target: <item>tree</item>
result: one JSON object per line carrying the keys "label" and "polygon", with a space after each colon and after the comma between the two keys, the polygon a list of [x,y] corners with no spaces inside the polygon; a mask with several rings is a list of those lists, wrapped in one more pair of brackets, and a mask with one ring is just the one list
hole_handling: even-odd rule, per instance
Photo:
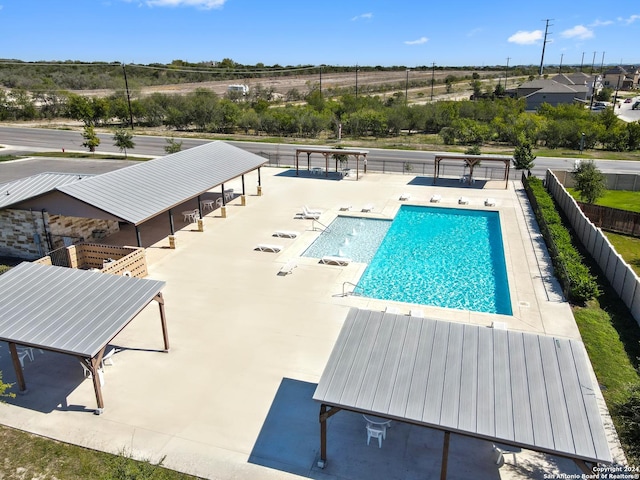
{"label": "tree", "polygon": [[127,159],[127,149],[133,149],[135,146],[132,133],[126,129],[120,128],[115,131],[113,138],[114,142],[114,146],[118,147],[121,153],[124,149],[125,157]]}
{"label": "tree", "polygon": [[[3,397],[7,397],[11,398],[15,397],[15,394],[10,392],[8,393],[7,394],[7,390],[12,387],[13,384],[8,383],[4,383],[2,380],[2,373],[0,370],[0,399]],[[0,400],[0,403],[2,403],[2,400]]]}
{"label": "tree", "polygon": [[164,149],[167,154],[172,154],[181,151],[183,142],[181,141],[177,141],[172,137],[166,139],[167,144],[164,148]]}
{"label": "tree", "polygon": [[96,147],[100,144],[100,139],[95,132],[94,127],[90,125],[85,125],[83,131],[82,136],[85,140],[81,145],[88,148],[90,152],[95,152]]}
{"label": "tree", "polygon": [[575,189],[579,194],[580,199],[590,204],[596,203],[597,199],[604,195],[606,188],[606,179],[604,175],[595,165],[593,160],[581,161],[572,172],[576,182]]}
{"label": "tree", "polygon": [[517,170],[525,170],[530,171],[534,166],[534,161],[536,157],[532,152],[532,146],[530,142],[522,135],[519,140],[519,144],[515,148],[513,156],[514,165]]}

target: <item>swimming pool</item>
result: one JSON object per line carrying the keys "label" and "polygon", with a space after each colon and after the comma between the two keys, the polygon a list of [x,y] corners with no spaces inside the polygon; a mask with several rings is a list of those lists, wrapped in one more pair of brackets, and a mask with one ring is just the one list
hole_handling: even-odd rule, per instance
{"label": "swimming pool", "polygon": [[361,260],[358,256],[359,243],[350,239],[345,246],[344,238],[331,234],[331,230],[342,231],[342,222],[357,223],[361,229],[361,236],[366,236],[368,222],[385,222],[377,220],[339,216],[329,225],[328,232],[322,232],[316,243],[324,236],[325,251],[311,250],[315,243],[305,252],[303,256],[343,255],[368,264],[358,283],[356,292],[367,297],[448,308],[511,315],[512,311],[499,216],[498,212],[436,207],[403,205],[383,236],[377,245],[368,245],[367,250],[376,252],[367,260]]}

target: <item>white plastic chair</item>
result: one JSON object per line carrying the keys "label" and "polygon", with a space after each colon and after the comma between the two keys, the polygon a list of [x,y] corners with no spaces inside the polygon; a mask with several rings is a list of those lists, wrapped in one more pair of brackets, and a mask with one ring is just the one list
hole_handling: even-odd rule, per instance
{"label": "white plastic chair", "polygon": [[366,426],[367,434],[367,445],[369,445],[371,438],[377,438],[380,449],[382,446],[382,442],[386,437],[386,428],[382,426],[376,426],[369,424]]}
{"label": "white plastic chair", "polygon": [[[81,360],[80,360],[79,364],[80,363],[83,369],[84,376],[88,379],[92,379],[92,374],[85,361]],[[99,368],[97,371],[100,384],[102,387],[104,384],[104,374],[102,368]]]}

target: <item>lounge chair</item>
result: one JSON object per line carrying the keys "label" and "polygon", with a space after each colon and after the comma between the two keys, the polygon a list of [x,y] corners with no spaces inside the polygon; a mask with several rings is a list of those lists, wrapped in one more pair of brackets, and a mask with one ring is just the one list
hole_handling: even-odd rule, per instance
{"label": "lounge chair", "polygon": [[310,211],[305,207],[303,207],[303,211],[301,215],[300,213],[298,218],[310,219],[314,219],[316,220],[320,217],[321,213],[322,212],[314,212]]}
{"label": "lounge chair", "polygon": [[297,260],[295,259],[290,259],[288,262],[283,265],[279,271],[279,275],[287,275],[293,273],[293,270],[298,266],[297,264]]}
{"label": "lounge chair", "polygon": [[367,204],[362,207],[361,212],[372,212],[372,211],[374,208],[375,207],[371,204]]}
{"label": "lounge chair", "polygon": [[352,261],[351,259],[346,257],[330,256],[325,256],[321,258],[320,263],[329,265],[346,266]]}
{"label": "lounge chair", "polygon": [[339,207],[340,212],[341,211],[350,211],[352,207],[350,204],[344,204]]}
{"label": "lounge chair", "polygon": [[487,198],[486,200],[485,198],[484,205],[487,206],[495,206],[496,204],[496,203],[495,199],[491,198]]}
{"label": "lounge chair", "polygon": [[394,306],[386,306],[385,308],[385,312],[387,313],[396,314],[400,314],[400,310],[396,307]]}
{"label": "lounge chair", "polygon": [[321,210],[313,209],[310,208],[306,205],[303,206],[303,211],[305,211],[311,213],[321,214],[322,212]]}
{"label": "lounge chair", "polygon": [[423,310],[419,309],[411,309],[410,312],[410,316],[418,318],[424,318],[424,314]]}
{"label": "lounge chair", "polygon": [[459,198],[458,203],[458,204],[462,205],[466,205],[469,204],[469,199],[466,197],[463,196]]}
{"label": "lounge chair", "polygon": [[277,237],[288,238],[296,238],[299,234],[299,232],[295,231],[281,230],[277,230],[279,231],[274,232],[273,236]]}
{"label": "lounge chair", "polygon": [[442,198],[440,194],[433,194],[430,200],[431,203],[438,203],[440,202]]}
{"label": "lounge chair", "polygon": [[255,247],[255,251],[256,250],[264,252],[268,252],[277,253],[281,251],[283,247],[279,245],[269,244],[259,244]]}
{"label": "lounge chair", "polygon": [[400,201],[409,200],[411,197],[412,196],[408,193],[402,193],[401,195],[400,193],[399,199]]}

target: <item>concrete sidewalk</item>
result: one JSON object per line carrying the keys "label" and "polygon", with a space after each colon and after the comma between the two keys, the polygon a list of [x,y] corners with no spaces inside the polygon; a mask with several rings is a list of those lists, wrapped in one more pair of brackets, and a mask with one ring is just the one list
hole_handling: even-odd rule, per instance
{"label": "concrete sidewalk", "polygon": [[[426,206],[434,192],[443,196],[441,206],[458,207],[457,199],[464,195],[471,201],[464,208],[484,208],[484,198],[494,197],[501,219],[513,311],[513,317],[420,306],[427,317],[486,325],[494,321],[506,322],[510,329],[580,338],[572,314],[551,274],[552,270],[528,203],[517,183],[504,190],[502,181],[465,187],[453,180],[434,187],[429,179],[405,175],[366,174],[357,181],[293,175],[284,169],[262,168],[263,197],[255,195],[255,187],[248,187],[247,206],[241,206],[238,197],[227,206],[227,218],[221,218],[218,210],[206,213],[203,233],[189,223],[176,233],[177,249],[171,250],[164,236],[147,249],[150,277],[168,282],[164,291],[171,352],[161,353],[162,339],[157,309],[153,302],[112,342],[123,350],[114,356],[114,365],[105,368],[104,415],[94,416],[95,398],[91,382],[83,379],[82,370],[75,359],[47,352],[24,366],[29,392],[0,407],[0,423],[56,439],[114,453],[129,451],[136,457],[157,461],[164,457],[166,467],[208,478],[399,478],[429,478],[438,474],[442,450],[442,433],[401,424],[393,427],[381,450],[375,445],[367,446],[363,419],[343,411],[332,418],[329,428],[329,465],[324,471],[315,467],[319,446],[318,406],[310,399],[350,306],[382,310],[389,302],[342,295],[344,281],[356,283],[365,266],[353,263],[346,267],[321,265],[315,259],[299,258],[291,275],[277,275],[284,263],[300,254],[319,234],[312,221],[294,218],[304,205],[323,210],[320,221],[327,226],[346,203],[357,209],[371,203],[375,210],[362,216],[392,217],[403,202]],[[499,468],[488,442],[453,436],[448,478],[542,478],[544,473],[576,473],[572,462],[522,451]],[[8,382],[15,380],[5,345],[0,352],[0,367]],[[274,243],[284,247],[279,254],[253,250],[258,243]],[[276,230],[300,231],[296,238],[273,238]],[[109,242],[133,244],[125,229]],[[395,304],[404,314],[416,305]],[[240,181],[224,185],[241,192]],[[402,192],[412,194],[408,202],[398,200]],[[156,219],[158,229],[165,229],[166,219]],[[155,238],[148,229],[145,238]]]}

